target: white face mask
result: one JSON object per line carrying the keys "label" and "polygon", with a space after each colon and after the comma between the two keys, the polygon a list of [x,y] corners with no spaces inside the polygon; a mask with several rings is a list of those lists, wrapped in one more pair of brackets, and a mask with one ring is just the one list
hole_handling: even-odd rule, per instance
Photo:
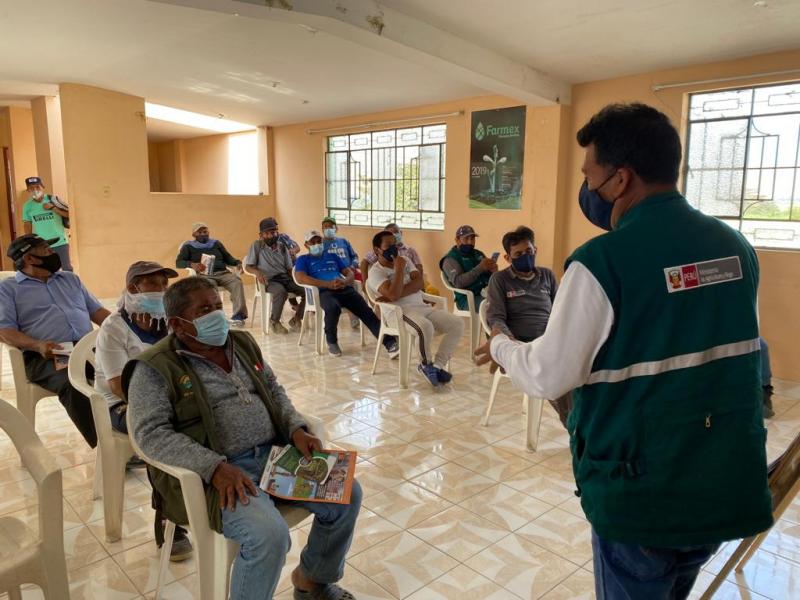
{"label": "white face mask", "polygon": [[40,199],[44,196],[44,192],[41,190],[37,190],[33,192],[33,197],[38,200],[39,199]]}

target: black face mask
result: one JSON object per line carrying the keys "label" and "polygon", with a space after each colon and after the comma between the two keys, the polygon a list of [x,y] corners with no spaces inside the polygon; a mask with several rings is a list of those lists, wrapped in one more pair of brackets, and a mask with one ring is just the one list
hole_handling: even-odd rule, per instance
{"label": "black face mask", "polygon": [[208,242],[210,236],[208,234],[204,235],[200,235],[196,236],[196,241],[200,243],[204,243]]}
{"label": "black face mask", "polygon": [[265,244],[272,246],[276,245],[276,244],[278,240],[278,235],[274,235],[270,237],[266,237],[262,238]]}
{"label": "black face mask", "polygon": [[398,254],[398,249],[397,245],[393,245],[383,250],[382,254],[385,259],[390,262],[393,262],[395,258]]}
{"label": "black face mask", "polygon": [[463,255],[467,255],[471,254],[474,249],[475,245],[473,244],[459,244],[458,249]]}
{"label": "black face mask", "polygon": [[61,269],[62,265],[61,260],[59,255],[55,253],[45,256],[35,256],[41,263],[33,266],[49,271],[50,273],[54,273]]}

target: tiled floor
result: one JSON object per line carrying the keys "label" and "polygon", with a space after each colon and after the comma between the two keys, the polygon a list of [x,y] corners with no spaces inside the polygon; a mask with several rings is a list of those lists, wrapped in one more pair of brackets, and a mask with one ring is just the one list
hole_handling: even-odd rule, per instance
{"label": "tiled floor", "polygon": [[[520,394],[504,381],[488,428],[479,425],[492,378],[469,362],[463,345],[452,363],[455,380],[445,391],[436,392],[414,371],[408,391],[397,389],[397,363],[381,357],[376,376],[369,375],[375,340],[361,348],[358,335],[343,325],[341,331],[342,358],[314,356],[311,342],[298,348],[296,335],[263,337],[258,328],[251,330],[298,408],[324,418],[333,445],[360,451],[358,474],[366,495],[343,583],[361,600],[407,598],[411,600],[470,599],[509,600],[524,598],[567,599],[594,598],[589,526],[573,493],[567,436],[550,407],[546,405],[538,452],[525,452]],[[37,430],[63,469],[65,541],[73,598],[127,599],[153,596],[158,556],[152,537],[152,513],[146,476],[141,469],[127,473],[123,540],[113,543],[105,542],[101,501],[91,501],[94,458],[56,400],[47,398],[38,405]],[[731,575],[715,598],[800,599],[800,504],[797,500],[741,575]],[[7,438],[0,435],[0,515],[14,515],[35,528],[37,499],[34,485]],[[776,417],[769,422],[769,455],[774,458],[800,430],[800,384],[776,382]],[[197,595],[194,561],[170,565],[166,599],[190,598]],[[277,598],[292,598],[288,572],[295,566],[310,525],[306,522],[292,532],[293,543]],[[692,595],[698,598],[735,546],[730,542],[705,568]],[[6,357],[1,397],[14,402],[14,390]],[[26,589],[25,598],[41,598],[39,589]]]}

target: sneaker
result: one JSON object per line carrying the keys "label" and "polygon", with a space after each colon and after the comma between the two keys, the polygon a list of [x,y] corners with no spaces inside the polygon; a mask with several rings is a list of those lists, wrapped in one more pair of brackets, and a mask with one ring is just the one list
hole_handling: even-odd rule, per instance
{"label": "sneaker", "polygon": [[231,325],[237,327],[244,327],[247,316],[240,314],[242,313],[237,313],[231,317],[230,322]]}
{"label": "sneaker", "polygon": [[171,549],[170,558],[170,562],[180,562],[186,560],[192,556],[193,548],[191,543],[185,532],[176,529]]}
{"label": "sneaker", "polygon": [[270,321],[270,332],[281,335],[290,333],[283,325],[283,324],[278,321]]}
{"label": "sneaker", "polygon": [[400,351],[399,343],[396,340],[387,346],[387,350],[389,354],[389,359],[393,360],[399,357]]}
{"label": "sneaker", "polygon": [[438,369],[432,364],[426,364],[420,363],[418,366],[418,371],[424,375],[431,384],[435,387],[437,387],[441,384],[438,377]]}
{"label": "sneaker", "polygon": [[338,344],[339,343],[329,343],[328,346],[329,353],[334,356],[341,356],[342,352]]}
{"label": "sneaker", "polygon": [[295,332],[299,331],[301,327],[302,319],[294,315],[288,322],[290,332]]}
{"label": "sneaker", "polygon": [[360,322],[359,318],[354,315],[350,317],[350,322],[351,328],[355,330],[359,328],[360,324]]}
{"label": "sneaker", "polygon": [[453,377],[451,373],[442,368],[436,368],[437,372],[438,380],[443,384],[449,383]]}

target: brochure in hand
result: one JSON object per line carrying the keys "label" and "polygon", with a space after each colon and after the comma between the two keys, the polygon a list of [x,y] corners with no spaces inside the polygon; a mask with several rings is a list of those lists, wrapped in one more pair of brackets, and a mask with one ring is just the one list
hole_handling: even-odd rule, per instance
{"label": "brochure in hand", "polygon": [[356,459],[356,452],[327,450],[320,452],[312,452],[312,459],[306,459],[298,449],[291,445],[283,447],[277,446],[273,447],[260,482],[260,488],[273,496],[282,499],[349,504],[351,495]]}

